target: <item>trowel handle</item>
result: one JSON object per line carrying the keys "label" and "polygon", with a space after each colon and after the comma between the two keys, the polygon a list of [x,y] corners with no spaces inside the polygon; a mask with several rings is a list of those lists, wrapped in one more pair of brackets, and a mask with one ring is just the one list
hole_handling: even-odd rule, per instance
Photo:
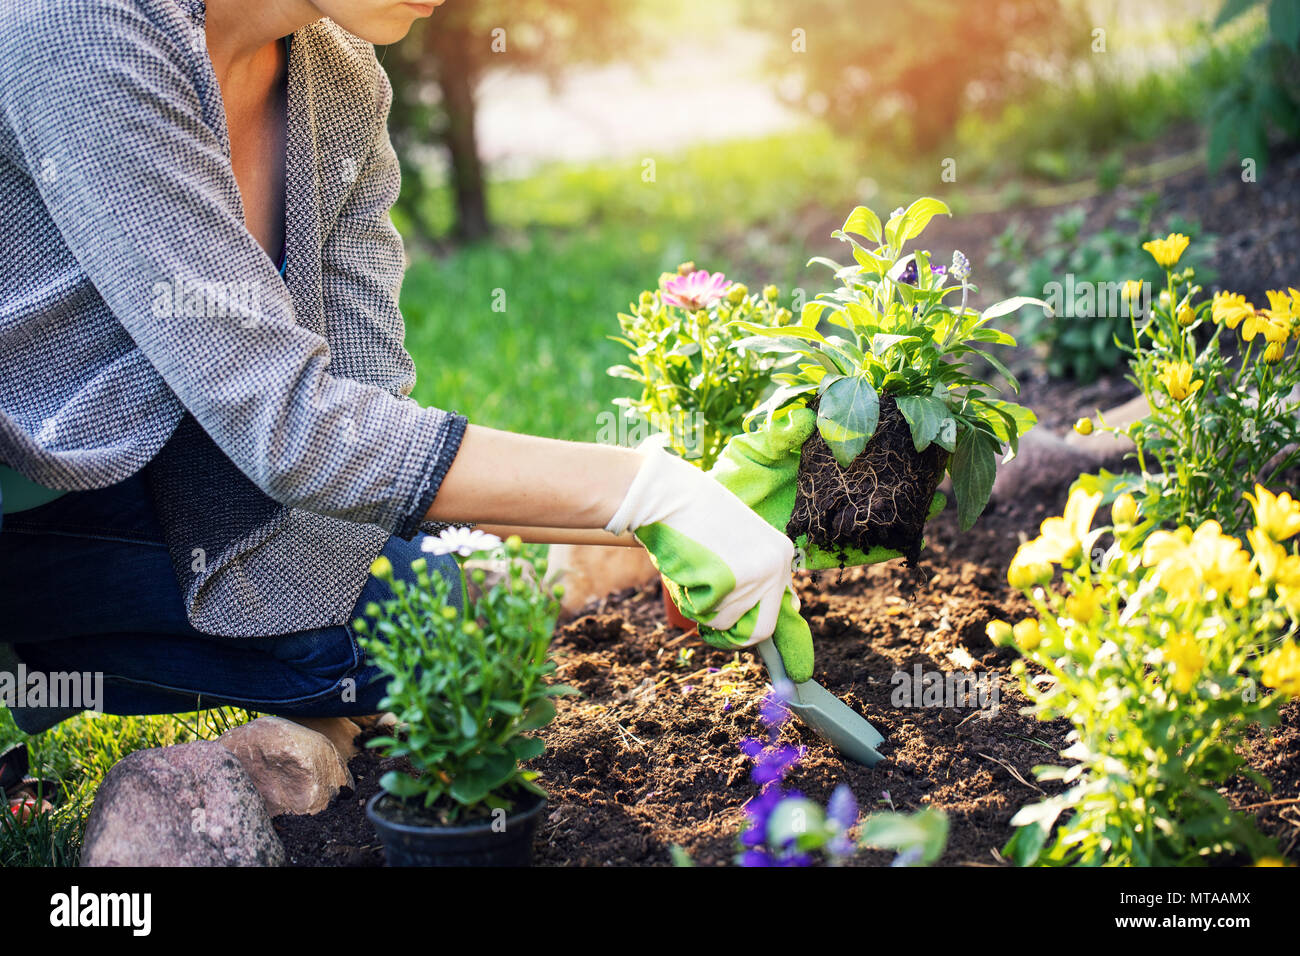
{"label": "trowel handle", "polygon": [[788,679],[782,658],[773,641],[770,637],[753,647],[757,650],[769,672],[770,677],[773,683]]}

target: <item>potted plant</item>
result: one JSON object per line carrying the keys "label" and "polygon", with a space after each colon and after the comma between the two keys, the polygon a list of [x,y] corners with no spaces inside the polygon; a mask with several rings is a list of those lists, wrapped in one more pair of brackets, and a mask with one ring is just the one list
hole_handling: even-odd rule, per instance
{"label": "potted plant", "polygon": [[817,427],[802,447],[795,505],[786,531],[799,546],[816,546],[831,553],[882,546],[917,560],[932,499],[945,473],[951,474],[961,529],[969,529],[986,505],[993,484],[997,457],[1008,449],[1014,455],[1020,438],[1037,420],[1030,410],[999,398],[976,361],[982,361],[1018,392],[1017,380],[988,346],[1015,346],[1015,339],[988,323],[1029,304],[1048,305],[1030,297],[1009,298],[980,312],[970,307],[970,264],[958,250],[950,267],[931,265],[928,252],[902,253],[936,214],[949,214],[944,202],[924,197],[882,222],[868,207],[857,207],[834,237],[850,244],[855,262],[847,267],[821,257],[811,261],[832,267],[841,286],[806,303],[797,322],[777,327],[740,320],[736,325],[750,334],[733,346],[794,360],[795,368],[772,374],[778,388],[749,416],[774,418],[802,405],[815,409]]}
{"label": "potted plant", "polygon": [[[525,573],[521,542],[514,536],[504,543],[509,573],[459,611],[447,601],[450,585],[441,574],[430,574],[424,558],[414,562],[415,584],[395,579],[388,559],[379,557],[371,571],[389,583],[395,598],[366,606],[366,617],[356,622],[361,645],[389,683],[382,707],[394,713],[403,730],[368,742],[387,757],[406,757],[415,773],[388,771],[366,809],[384,844],[388,863],[395,866],[528,865],[537,821],[545,805],[546,792],[536,783],[538,774],[520,765],[544,752],[545,745],[534,733],[555,718],[554,697],[574,691],[546,680],[554,670],[548,650],[559,608],[559,589],[545,591]],[[501,543],[479,531],[470,545],[459,528],[425,544],[465,554]],[[539,581],[545,565],[540,558],[533,563]],[[485,574],[477,569],[472,575],[481,586]]]}
{"label": "potted plant", "polygon": [[[712,467],[727,440],[743,430],[743,418],[771,386],[771,372],[780,360],[763,352],[735,347],[748,333],[735,323],[742,321],[760,325],[781,325],[794,316],[778,304],[779,290],[770,285],[759,294],[750,294],[745,285],[729,281],[723,274],[699,270],[690,261],[661,276],[658,290],[647,290],[618,317],[622,335],[610,337],[629,349],[628,363],[607,369],[610,376],[627,379],[640,386],[640,395],[614,400],[641,426],[666,436],[666,446],[704,471]],[[696,624],[680,614],[665,588],[662,596],[670,624],[686,631]]]}

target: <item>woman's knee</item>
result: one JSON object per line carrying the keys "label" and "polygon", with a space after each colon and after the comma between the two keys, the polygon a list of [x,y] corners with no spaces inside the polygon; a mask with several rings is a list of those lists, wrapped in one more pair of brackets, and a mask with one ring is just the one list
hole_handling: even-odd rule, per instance
{"label": "woman's knee", "polygon": [[[448,583],[447,601],[459,611],[463,606],[464,600],[460,567],[453,556],[424,553],[420,543],[429,536],[419,534],[411,542],[395,537],[390,538],[382,553],[392,564],[394,578],[415,587],[418,583],[417,574],[411,568],[414,561],[425,559],[429,575],[441,575]],[[393,595],[384,582],[371,578],[367,585],[376,585],[382,596],[378,598],[371,597],[370,600],[383,600]]]}

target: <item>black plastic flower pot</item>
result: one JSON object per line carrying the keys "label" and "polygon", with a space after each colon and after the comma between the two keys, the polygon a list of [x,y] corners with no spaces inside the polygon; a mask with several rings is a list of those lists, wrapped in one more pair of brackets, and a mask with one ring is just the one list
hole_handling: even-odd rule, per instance
{"label": "black plastic flower pot", "polygon": [[375,827],[384,846],[387,865],[395,867],[526,867],[531,865],[533,842],[540,816],[546,805],[546,799],[531,793],[520,800],[514,812],[508,815],[503,822],[487,822],[458,826],[418,825],[394,820],[384,815],[380,802],[389,795],[382,790],[367,802],[366,815]]}

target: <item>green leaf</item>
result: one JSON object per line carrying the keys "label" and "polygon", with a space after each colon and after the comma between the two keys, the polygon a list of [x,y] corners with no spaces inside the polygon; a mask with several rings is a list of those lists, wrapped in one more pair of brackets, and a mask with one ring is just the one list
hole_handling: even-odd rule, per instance
{"label": "green leaf", "polygon": [[969,427],[959,437],[950,467],[953,481],[953,488],[958,507],[959,527],[963,532],[970,529],[987,504],[996,475],[996,440]]}
{"label": "green leaf", "polygon": [[834,382],[823,394],[819,405],[817,426],[841,467],[847,467],[862,451],[875,432],[879,422],[879,395],[869,381],[858,377],[847,377]]}
{"label": "green leaf", "polygon": [[877,243],[881,242],[882,234],[882,225],[878,216],[869,208],[865,206],[857,206],[850,214],[841,228],[842,232],[858,235]]}
{"label": "green leaf", "polygon": [[381,787],[388,793],[399,798],[408,798],[423,794],[426,788],[417,780],[408,775],[394,771],[389,771],[382,776],[380,783]]}
{"label": "green leaf", "polygon": [[510,740],[507,745],[516,760],[522,762],[539,756],[546,751],[546,743],[538,737],[516,737]]}
{"label": "green leaf", "polygon": [[1050,317],[1052,311],[1050,305],[1042,299],[1026,296],[1015,296],[992,305],[980,314],[980,319],[987,320],[1000,317],[1016,311],[1028,305],[1040,305]]}
{"label": "green leaf", "polygon": [[901,243],[919,236],[924,230],[934,216],[940,214],[951,216],[950,208],[940,200],[929,197],[922,197],[913,202],[906,210],[897,228],[897,242]]}
{"label": "green leaf", "polygon": [[920,453],[937,437],[943,421],[950,416],[947,404],[942,399],[929,395],[909,395],[896,397],[896,403],[901,413],[910,426],[915,449]]}
{"label": "green leaf", "polygon": [[542,698],[532,704],[523,718],[515,727],[516,733],[521,733],[542,728],[550,723],[556,715],[556,709],[554,703],[548,698]]}
{"label": "green leaf", "polygon": [[947,844],[949,826],[946,814],[931,807],[927,807],[913,814],[894,813],[879,813],[869,816],[862,824],[860,841],[863,846],[901,851],[912,850],[920,852],[912,865],[928,866],[938,860]]}

